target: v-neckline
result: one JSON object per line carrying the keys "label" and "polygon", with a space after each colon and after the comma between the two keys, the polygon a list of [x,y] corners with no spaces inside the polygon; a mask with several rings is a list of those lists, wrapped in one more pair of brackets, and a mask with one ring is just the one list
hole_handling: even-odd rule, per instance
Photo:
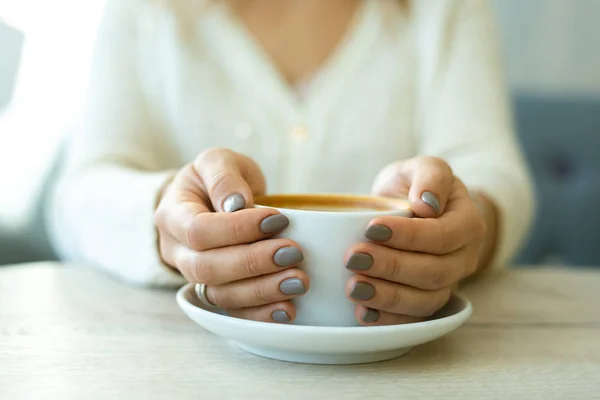
{"label": "v-neckline", "polygon": [[291,113],[298,117],[315,108],[323,110],[337,97],[346,79],[350,79],[352,73],[361,59],[364,59],[372,41],[377,33],[375,1],[363,0],[356,11],[348,28],[332,52],[314,74],[310,89],[303,98],[298,97],[296,92],[251,32],[236,18],[226,4],[218,5],[212,22],[218,30],[219,38],[215,43],[215,48],[222,58],[223,65],[229,69],[233,79],[237,79],[239,84],[251,86],[252,92],[262,97],[275,107],[282,107],[282,112]]}

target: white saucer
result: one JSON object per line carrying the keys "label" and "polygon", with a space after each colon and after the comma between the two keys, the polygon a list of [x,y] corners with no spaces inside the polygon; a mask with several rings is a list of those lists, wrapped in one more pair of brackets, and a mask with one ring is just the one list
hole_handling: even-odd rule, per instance
{"label": "white saucer", "polygon": [[472,304],[462,296],[454,295],[446,306],[428,321],[402,325],[374,327],[321,327],[288,325],[244,320],[223,315],[218,311],[205,309],[194,294],[193,285],[189,284],[180,289],[177,294],[177,303],[190,318],[208,331],[232,341],[241,349],[259,356],[291,362],[318,364],[355,364],[382,361],[398,357],[406,353],[413,347],[436,339],[454,330],[467,320],[472,312]]}

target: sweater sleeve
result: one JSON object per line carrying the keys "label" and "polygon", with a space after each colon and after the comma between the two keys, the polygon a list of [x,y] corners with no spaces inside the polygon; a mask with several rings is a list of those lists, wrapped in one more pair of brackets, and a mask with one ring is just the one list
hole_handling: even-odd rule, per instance
{"label": "sweater sleeve", "polygon": [[87,100],[81,118],[69,136],[66,148],[65,165],[55,189],[48,212],[49,234],[58,253],[63,259],[100,268],[130,283],[155,286],[174,286],[184,282],[182,277],[161,262],[157,247],[157,237],[153,219],[158,194],[173,174],[177,165],[175,152],[171,150],[166,133],[146,102],[138,72],[139,48],[136,38],[137,32],[135,18],[137,0],[109,0],[98,32]]}
{"label": "sweater sleeve", "polygon": [[534,206],[534,198],[529,172],[514,131],[494,29],[493,20],[487,0],[423,0],[415,2],[415,24],[416,50],[419,64],[417,122],[420,141],[420,153],[441,157],[449,163],[455,174],[471,189],[479,190],[492,199],[499,209],[499,239],[492,265],[504,265],[510,262],[524,239],[531,223]]}

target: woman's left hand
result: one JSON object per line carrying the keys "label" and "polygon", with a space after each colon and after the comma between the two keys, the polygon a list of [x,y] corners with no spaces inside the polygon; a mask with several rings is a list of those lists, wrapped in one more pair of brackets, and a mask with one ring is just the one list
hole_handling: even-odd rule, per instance
{"label": "woman's left hand", "polygon": [[485,235],[485,222],[463,183],[455,176],[446,162],[440,159],[431,157],[418,157],[406,161],[389,165],[379,175],[373,188],[376,195],[408,197],[414,214],[416,218],[392,217],[379,217],[370,222],[365,235],[371,242],[354,245],[346,254],[346,268],[356,273],[346,284],[347,297],[356,304],[355,316],[362,325],[387,325],[419,321],[432,315],[446,304],[454,289],[461,280],[475,272],[479,261],[479,251]]}

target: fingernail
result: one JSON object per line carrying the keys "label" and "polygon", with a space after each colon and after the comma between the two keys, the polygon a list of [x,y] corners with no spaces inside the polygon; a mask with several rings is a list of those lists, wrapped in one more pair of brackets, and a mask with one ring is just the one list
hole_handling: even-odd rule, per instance
{"label": "fingernail", "polygon": [[287,267],[301,263],[303,260],[303,254],[298,248],[290,246],[292,247],[288,247],[280,248],[274,255],[274,262],[278,265],[282,267]]}
{"label": "fingernail", "polygon": [[300,279],[296,278],[292,278],[285,280],[280,284],[280,291],[286,295],[300,295],[305,293],[306,289],[303,283]]}
{"label": "fingernail", "polygon": [[223,208],[225,212],[234,212],[245,208],[246,204],[246,200],[245,199],[240,193],[229,196],[223,203]]}
{"label": "fingernail", "polygon": [[388,240],[392,237],[392,233],[391,229],[385,226],[381,225],[372,225],[368,227],[368,228],[365,234],[367,238],[374,241],[383,242]]}
{"label": "fingernail", "polygon": [[366,323],[372,323],[376,322],[379,318],[381,313],[377,310],[369,308],[368,307],[362,317],[362,321]]}
{"label": "fingernail", "polygon": [[269,234],[279,232],[283,230],[289,226],[289,221],[287,217],[282,214],[278,214],[276,215],[272,215],[262,220],[260,224],[260,228],[263,233]]}
{"label": "fingernail", "polygon": [[433,208],[437,216],[438,215],[440,214],[441,208],[440,203],[438,199],[432,192],[427,191],[422,193],[421,200]]}
{"label": "fingernail", "polygon": [[352,289],[351,294],[350,292],[350,297],[355,300],[364,301],[372,299],[374,297],[375,291],[374,287],[370,284],[363,282],[357,282]]}
{"label": "fingernail", "polygon": [[274,310],[271,315],[273,320],[276,322],[281,323],[289,323],[291,319],[287,313],[285,311],[281,310]]}
{"label": "fingernail", "polygon": [[372,256],[366,253],[354,253],[350,258],[347,263],[345,267],[350,270],[364,271],[370,269],[373,264],[373,260]]}

